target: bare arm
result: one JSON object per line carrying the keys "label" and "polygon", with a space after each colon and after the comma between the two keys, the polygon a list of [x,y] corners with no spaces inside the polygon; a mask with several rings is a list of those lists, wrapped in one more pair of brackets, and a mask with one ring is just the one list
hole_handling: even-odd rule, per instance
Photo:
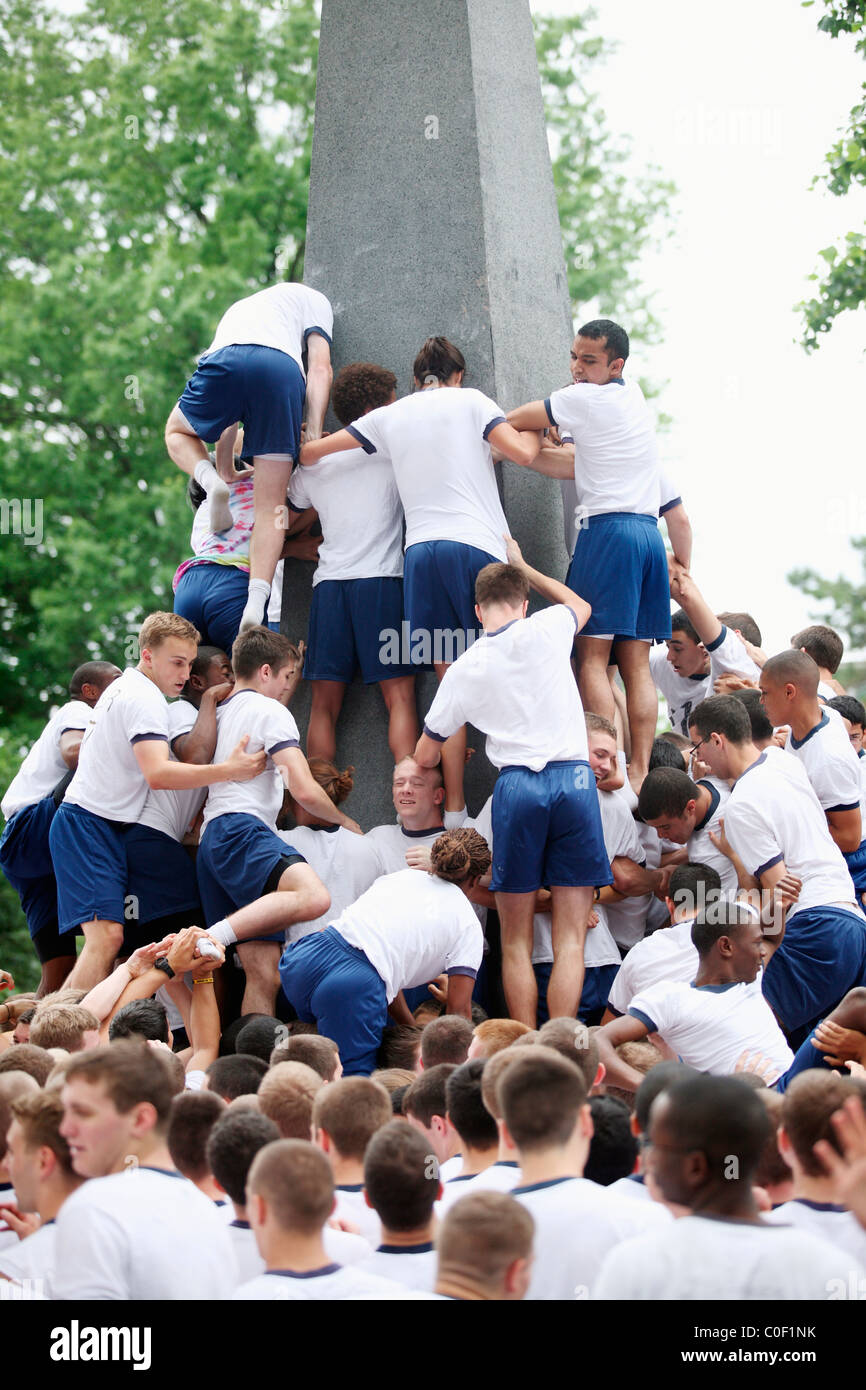
{"label": "bare arm", "polygon": [[61,736],[58,747],[61,757],[69,770],[77,770],[79,753],[84,731],[68,729]]}
{"label": "bare arm", "polygon": [[671,595],[674,600],[680,603],[705,646],[716,641],[721,634],[723,625],[708,605],[690,575],[679,569],[671,575]]}
{"label": "bare arm", "polygon": [[507,416],[507,423],[517,430],[543,430],[551,424],[543,399],[525,404],[509,412]]}
{"label": "bare arm", "polygon": [[217,733],[216,712],[217,704],[230,693],[232,686],[227,682],[207,689],[203,692],[197,719],[191,730],[175,738],[172,744],[172,750],[179,761],[200,766],[211,764],[215,750]]}
{"label": "bare arm", "polygon": [[462,1016],[471,1022],[471,1003],[475,980],[472,976],[451,973],[448,977],[448,986],[446,1004],[446,1013],[455,1014]]}
{"label": "bare arm", "polygon": [[552,603],[565,605],[575,613],[577,632],[585,625],[591,615],[591,606],[572,590],[565,585],[528,565],[524,559],[517,543],[511,536],[505,537],[508,563],[522,570],[532,588]]}
{"label": "bare arm", "polygon": [[145,780],[152,789],[184,790],[229,781],[248,781],[264,772],[266,761],[264,753],[248,754],[244,751],[250,737],[245,734],[228,759],[220,764],[194,765],[170,760],[167,743],[160,739],[147,739],[134,744],[134,753]]}
{"label": "bare arm", "polygon": [[664,513],[663,518],[666,526],[674,557],[686,570],[690,570],[693,538],[691,524],[683,504],[679,503]]}
{"label": "bare arm", "polygon": [[314,464],[324,457],[336,452],[352,449],[359,449],[363,447],[360,441],[355,438],[347,429],[343,429],[311,442],[308,434],[307,442],[302,445],[300,452],[300,463],[306,467]]}
{"label": "bare arm", "polygon": [[[218,1055],[221,1033],[219,1011],[212,979],[194,978],[190,1014],[190,1031],[191,1053],[186,1069],[205,1071]],[[217,968],[224,962],[211,957],[198,975],[211,976],[213,968]]]}
{"label": "bare arm", "polygon": [[649,1029],[638,1019],[630,1015],[624,1015],[600,1028],[595,1035],[600,1062],[605,1065],[605,1081],[632,1092],[637,1090],[643,1080],[643,1074],[623,1062],[616,1051],[617,1047],[626,1042],[644,1039],[649,1035]]}
{"label": "bare arm", "polygon": [[310,335],[307,339],[307,349],[308,357],[306,391],[306,441],[314,442],[320,439],[331,390],[333,375],[331,363],[330,343],[319,333]]}
{"label": "bare arm", "polygon": [[534,466],[534,461],[539,452],[541,437],[537,432],[520,432],[508,423],[502,423],[489,432],[488,441],[500,455],[520,466]]}
{"label": "bare arm", "polygon": [[441,758],[441,743],[433,739],[425,733],[421,733],[413,755],[414,760],[422,767],[431,768],[438,766]]}
{"label": "bare arm", "polygon": [[832,838],[843,853],[851,853],[860,847],[862,830],[860,808],[857,807],[842,811],[829,811],[825,812],[829,830]]}
{"label": "bare arm", "polygon": [[292,747],[279,750],[272,755],[276,766],[285,770],[291,795],[309,814],[327,823],[340,825],[355,833],[362,834],[360,826],[336,807],[322,787],[313,778],[306,758],[300,748]]}

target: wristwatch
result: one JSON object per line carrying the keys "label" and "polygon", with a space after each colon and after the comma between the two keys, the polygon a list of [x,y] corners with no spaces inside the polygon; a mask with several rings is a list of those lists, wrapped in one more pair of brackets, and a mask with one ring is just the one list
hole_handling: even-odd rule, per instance
{"label": "wristwatch", "polygon": [[166,975],[168,979],[173,979],[176,973],[170,965],[167,957],[164,956],[157,959],[154,963],[154,968],[161,971]]}

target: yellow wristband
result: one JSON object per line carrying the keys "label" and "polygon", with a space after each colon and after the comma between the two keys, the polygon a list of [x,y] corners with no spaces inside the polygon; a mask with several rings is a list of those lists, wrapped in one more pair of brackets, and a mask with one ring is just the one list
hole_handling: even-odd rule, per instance
{"label": "yellow wristband", "polygon": [[212,984],[214,979],[212,973],[211,975],[194,979],[193,983],[197,985],[203,983]]}

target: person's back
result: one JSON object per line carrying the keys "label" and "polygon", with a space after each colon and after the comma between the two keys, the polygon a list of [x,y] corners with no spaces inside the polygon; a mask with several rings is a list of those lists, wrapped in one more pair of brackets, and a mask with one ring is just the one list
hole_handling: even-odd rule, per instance
{"label": "person's back", "polygon": [[495,402],[474,388],[445,387],[422,390],[364,416],[349,428],[370,452],[381,449],[390,457],[406,520],[406,548],[418,543],[444,539],[474,546],[503,561],[505,557],[503,536],[507,529],[486,434],[495,424],[504,422],[504,416]]}
{"label": "person's back", "polygon": [[232,304],[220,319],[213,339],[202,359],[226,346],[248,344],[274,348],[293,357],[303,370],[302,355],[308,333],[315,327],[327,334],[329,342],[332,328],[332,309],[326,297],[318,291],[297,283],[281,283],[267,288]]}

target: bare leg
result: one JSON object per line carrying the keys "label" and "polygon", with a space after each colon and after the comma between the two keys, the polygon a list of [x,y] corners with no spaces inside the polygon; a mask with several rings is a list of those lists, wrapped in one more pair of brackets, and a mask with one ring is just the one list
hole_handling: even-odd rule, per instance
{"label": "bare leg", "polygon": [[647,774],[658,717],[658,696],[649,668],[650,643],[636,640],[623,640],[616,644],[615,655],[625,685],[629,727],[631,736],[631,761],[629,767],[629,778],[637,793]]}
{"label": "bare leg", "polygon": [[551,887],[552,903],[552,941],[554,960],[548,987],[548,1008],[550,1017],[576,1017],[584,980],[584,951],[588,918],[593,899],[593,887]]}
{"label": "bare leg", "polygon": [[37,992],[37,999],[62,987],[76,963],[76,955],[72,955],[55,958],[42,964],[42,972],[39,986]]}
{"label": "bare leg", "polygon": [[280,558],[285,538],[286,495],[293,462],[289,456],[281,458],[255,458],[254,491],[254,524],[250,544],[250,596],[240,624],[240,632],[251,626],[261,623],[277,564]]}
{"label": "bare leg", "polygon": [[510,1017],[532,1028],[537,1027],[537,984],[531,962],[535,892],[517,894],[497,892],[495,896],[501,929],[503,986]]}
{"label": "bare leg", "polygon": [[66,982],[69,987],[89,990],[108,976],[114,961],[122,946],[123,928],[121,924],[105,920],[95,920],[83,924],[85,946]]}
{"label": "bare leg", "polygon": [[[198,475],[197,480],[207,493],[209,509],[209,527],[215,535],[231,529],[233,520],[229,504],[229,489],[226,478],[231,477],[233,444],[237,434],[237,425],[230,426],[217,441],[217,460],[223,459],[223,476],[208,462],[209,454],[205,442],[198,436],[177,406],[174,406],[166,426],[165,441],[169,456],[190,478]],[[208,463],[208,467],[202,472],[201,463]],[[224,463],[228,451],[228,466]]]}
{"label": "bare leg", "polygon": [[345,696],[346,686],[344,682],[325,680],[314,680],[311,684],[311,708],[307,736],[307,756],[323,758],[333,762],[336,750],[336,726]]}
{"label": "bare leg", "polygon": [[271,892],[229,916],[227,920],[239,941],[273,933],[288,927],[297,922],[311,921],[328,911],[331,896],[313,869],[307,863],[295,863],[285,870],[280,879],[277,891]]}
{"label": "bare leg", "polygon": [[[444,742],[441,747],[441,761],[445,790],[445,810],[461,810],[465,805],[465,796],[463,788],[463,781],[466,758],[466,729],[464,725]],[[448,668],[448,663],[433,663],[437,678],[440,684]]]}
{"label": "bare leg", "polygon": [[256,941],[240,943],[237,948],[238,956],[246,977],[246,983],[241,1005],[241,1014],[257,1013],[274,1015],[279,983],[278,966],[282,950],[280,943],[273,943]]}
{"label": "bare leg", "polygon": [[578,653],[578,684],[582,703],[585,711],[594,713],[613,722],[615,717],[615,704],[607,673],[607,669],[610,659],[610,643],[607,639],[592,637],[583,637],[579,635],[577,639]]}
{"label": "bare leg", "polygon": [[190,477],[194,476],[197,464],[208,457],[208,450],[206,444],[196,433],[179,408],[175,405],[170,414],[165,429],[165,443],[169,456],[176,465]]}
{"label": "bare leg", "polygon": [[415,698],[415,676],[403,676],[379,682],[380,688],[389,717],[388,732],[389,745],[395,764],[405,758],[412,756],[420,733]]}

